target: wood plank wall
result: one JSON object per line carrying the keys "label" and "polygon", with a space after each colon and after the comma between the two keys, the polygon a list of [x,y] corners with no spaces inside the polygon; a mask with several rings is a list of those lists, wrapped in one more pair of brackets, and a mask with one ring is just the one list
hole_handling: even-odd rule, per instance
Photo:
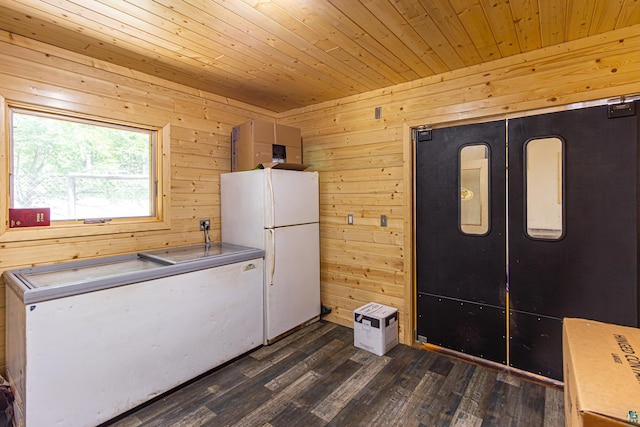
{"label": "wood plank wall", "polygon": [[[171,230],[98,237],[70,237],[46,241],[19,242],[0,244],[0,270],[67,261],[76,258],[104,256],[200,242],[203,237],[197,229],[197,218],[212,217],[212,240],[219,240],[219,173],[230,170],[230,128],[250,118],[269,120],[300,127],[303,131],[304,161],[321,173],[321,247],[322,301],[334,309],[327,319],[351,327],[352,310],[371,300],[400,308],[402,342],[412,342],[412,160],[409,127],[424,124],[439,124],[504,116],[510,113],[640,92],[640,26],[636,26],[425,79],[277,115],[273,113],[212,94],[201,92],[0,31],[0,94],[8,99],[70,108],[92,114],[131,120],[171,123]],[[0,370],[4,371],[4,287],[0,286]],[[388,215],[388,227],[379,226],[381,214]],[[374,119],[374,108],[381,107],[382,119]],[[347,213],[354,213],[354,225],[347,225]]]}
{"label": "wood plank wall", "polygon": [[[303,135],[304,162],[320,172],[321,194],[321,294],[323,302],[334,310],[326,319],[348,326],[353,326],[352,311],[366,302],[373,301],[397,307],[401,314],[401,341],[411,344],[413,335],[412,232],[413,196],[411,126],[452,124],[505,116],[515,113],[640,92],[640,25],[520,55],[388,88],[288,112],[281,115],[278,122],[300,127]],[[389,217],[389,226],[380,227],[379,218],[383,213]],[[375,107],[381,107],[382,119],[376,120],[374,114]],[[354,225],[347,225],[347,213],[354,213]]]}
{"label": "wood plank wall", "polygon": [[[146,124],[170,124],[170,181],[171,185],[170,216],[171,230],[119,234],[88,237],[70,236],[58,239],[0,243],[0,272],[9,269],[64,262],[74,259],[102,257],[163,247],[199,243],[204,241],[198,222],[199,218],[211,218],[211,240],[220,241],[220,204],[219,173],[230,171],[230,137],[232,127],[252,118],[274,121],[275,114],[264,110],[162,80],[3,32],[0,32],[0,95],[10,100],[71,110],[98,116]],[[0,371],[5,373],[5,293],[4,284],[0,284]]]}

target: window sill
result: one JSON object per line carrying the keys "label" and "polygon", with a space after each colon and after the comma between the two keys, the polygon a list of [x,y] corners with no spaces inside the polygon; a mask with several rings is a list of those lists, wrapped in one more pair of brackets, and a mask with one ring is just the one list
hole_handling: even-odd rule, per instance
{"label": "window sill", "polygon": [[58,239],[119,234],[126,233],[135,233],[170,229],[170,225],[168,222],[154,219],[145,218],[137,220],[113,220],[106,223],[102,223],[86,224],[78,222],[68,223],[59,223],[51,226],[39,227],[9,228],[0,231],[0,243]]}

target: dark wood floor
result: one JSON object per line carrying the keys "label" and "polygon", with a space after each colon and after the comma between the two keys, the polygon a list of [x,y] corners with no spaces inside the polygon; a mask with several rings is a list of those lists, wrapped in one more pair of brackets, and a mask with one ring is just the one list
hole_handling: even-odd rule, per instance
{"label": "dark wood floor", "polygon": [[400,345],[381,357],[353,347],[353,330],[321,320],[270,346],[263,347],[181,388],[106,425],[117,427],[144,426],[302,426],[306,427],[327,426],[540,426],[560,427],[564,425],[563,392],[512,375],[469,363],[437,353]]}

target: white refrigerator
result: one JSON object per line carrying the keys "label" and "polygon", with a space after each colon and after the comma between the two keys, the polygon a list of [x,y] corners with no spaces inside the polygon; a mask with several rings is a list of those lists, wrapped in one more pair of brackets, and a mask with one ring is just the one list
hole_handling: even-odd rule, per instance
{"label": "white refrigerator", "polygon": [[264,301],[264,344],[271,343],[297,327],[318,319],[320,314],[319,200],[318,173],[269,168],[221,174],[221,237],[223,242],[258,248],[265,250]]}

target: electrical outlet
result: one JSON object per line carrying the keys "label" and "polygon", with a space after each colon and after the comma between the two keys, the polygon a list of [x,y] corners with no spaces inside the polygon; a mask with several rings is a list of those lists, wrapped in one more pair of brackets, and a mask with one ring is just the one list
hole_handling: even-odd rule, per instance
{"label": "electrical outlet", "polygon": [[202,231],[211,229],[210,228],[210,220],[208,219],[201,219],[199,223],[200,225],[200,230]]}
{"label": "electrical outlet", "polygon": [[353,225],[354,221],[353,214],[348,214],[347,221],[348,225]]}

